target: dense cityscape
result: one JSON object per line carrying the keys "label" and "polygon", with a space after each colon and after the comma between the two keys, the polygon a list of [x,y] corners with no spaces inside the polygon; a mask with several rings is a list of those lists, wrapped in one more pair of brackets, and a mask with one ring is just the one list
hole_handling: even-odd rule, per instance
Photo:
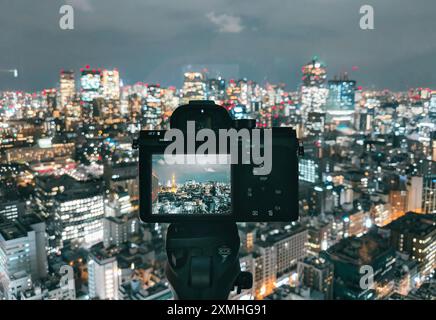
{"label": "dense cityscape", "polygon": [[231,203],[230,196],[230,182],[226,183],[221,183],[213,181],[199,182],[192,180],[181,184],[173,183],[169,186],[159,186],[157,201],[153,202],[153,214],[226,214],[230,213],[230,207]]}
{"label": "dense cityscape", "polygon": [[[300,86],[291,89],[282,83],[255,82],[249,79],[226,79],[205,69],[185,72],[182,88],[162,86],[158,83],[125,84],[119,71],[84,66],[81,70],[60,70],[58,84],[38,92],[0,91],[0,299],[16,300],[91,299],[136,300],[173,299],[172,293],[164,273],[166,224],[143,224],[138,219],[138,152],[132,148],[132,142],[143,129],[167,129],[173,109],[192,100],[212,100],[226,108],[234,119],[255,118],[258,127],[293,126],[306,149],[299,161],[299,221],[290,223],[238,223],[241,241],[240,268],[253,274],[253,288],[231,293],[231,299],[329,300],[333,299],[370,300],[436,300],[436,167],[436,88],[412,88],[405,92],[364,88],[346,73],[330,76],[326,63],[314,56],[301,70]],[[159,203],[170,206],[175,197],[188,197],[192,206],[211,213],[221,205],[228,205],[229,186],[218,183],[187,181],[180,183],[175,178],[160,185]],[[361,285],[362,269],[369,265],[373,271],[373,284],[368,286]],[[197,193],[207,194],[206,200],[198,202]],[[65,269],[72,270],[72,277],[65,278]]]}

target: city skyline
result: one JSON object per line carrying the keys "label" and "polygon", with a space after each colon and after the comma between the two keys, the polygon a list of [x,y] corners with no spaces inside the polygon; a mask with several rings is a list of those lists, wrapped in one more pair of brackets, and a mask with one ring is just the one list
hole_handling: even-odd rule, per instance
{"label": "city skyline", "polygon": [[[123,75],[124,82],[130,84],[140,81],[150,82],[155,81],[167,86],[172,85],[180,86],[183,72],[189,65],[210,67],[224,70],[222,76],[238,78],[246,77],[260,82],[286,83],[289,89],[296,89],[300,83],[299,68],[311,55],[317,55],[327,62],[330,76],[346,71],[366,88],[378,87],[404,91],[411,87],[428,87],[436,82],[433,59],[436,50],[433,31],[436,25],[431,13],[436,5],[432,0],[424,0],[417,2],[411,11],[405,0],[377,2],[367,1],[375,9],[375,30],[361,30],[358,25],[360,4],[341,0],[330,3],[314,0],[307,6],[305,1],[271,4],[266,8],[262,2],[249,5],[245,3],[229,4],[213,1],[208,3],[193,1],[175,7],[168,3],[143,2],[120,4],[113,1],[66,1],[75,7],[75,30],[66,31],[59,28],[59,6],[48,0],[43,0],[36,3],[30,2],[23,8],[19,1],[10,2],[7,7],[0,11],[0,20],[8,32],[0,35],[0,69],[18,69],[18,79],[6,74],[0,74],[0,90],[11,89],[36,91],[56,86],[57,73],[61,68],[78,70],[83,65],[118,67]],[[403,21],[413,22],[404,27]],[[271,20],[267,13],[275,16]],[[169,15],[172,19],[161,19]],[[178,50],[167,50],[170,46]]]}
{"label": "city skyline", "polygon": [[[4,0],[0,12],[0,72],[0,300],[168,300],[188,298],[188,290],[198,296],[234,300],[295,300],[350,300],[436,300],[436,73],[435,0],[422,0],[410,6],[410,0],[359,1],[339,0],[204,1],[116,0]],[[66,4],[74,7],[74,29],[61,30],[59,8]],[[374,28],[362,27],[362,7],[373,8]],[[232,304],[230,312],[250,311]]]}
{"label": "city skyline", "polygon": [[[364,91],[347,75],[330,80],[326,76],[325,65],[315,58],[302,65],[302,88],[296,92],[289,92],[279,85],[261,86],[249,80],[208,79],[199,71],[184,74],[183,90],[142,83],[120,89],[119,70],[83,68],[76,78],[68,71],[61,72],[59,89],[50,89],[38,94],[24,94],[17,92],[0,92],[0,117],[4,120],[0,132],[0,247],[13,248],[18,240],[24,249],[20,251],[0,251],[0,278],[0,297],[7,299],[103,299],[126,300],[169,299],[173,297],[164,271],[165,225],[140,223],[139,214],[138,150],[132,148],[132,138],[139,130],[168,128],[169,117],[178,106],[191,99],[212,99],[220,101],[234,119],[254,118],[260,128],[294,126],[306,151],[298,160],[299,177],[298,204],[299,220],[291,223],[246,223],[238,225],[241,239],[240,265],[258,279],[251,288],[228,297],[235,300],[242,299],[430,299],[436,295],[428,285],[434,278],[436,231],[434,222],[436,209],[435,187],[436,138],[434,120],[436,116],[436,90],[418,89],[396,95],[384,90]],[[153,214],[214,214],[229,213],[231,185],[223,184],[213,186],[208,183],[177,185],[173,170],[166,172],[161,194],[155,174],[153,178]],[[178,165],[180,175],[195,179],[201,171],[205,178],[231,165]],[[359,287],[357,270],[348,267],[350,258],[360,267],[370,266],[377,275],[373,289]],[[77,283],[67,287],[58,286],[61,266],[73,266]],[[161,154],[153,159],[164,168]],[[311,282],[312,275],[321,278],[321,282]]]}

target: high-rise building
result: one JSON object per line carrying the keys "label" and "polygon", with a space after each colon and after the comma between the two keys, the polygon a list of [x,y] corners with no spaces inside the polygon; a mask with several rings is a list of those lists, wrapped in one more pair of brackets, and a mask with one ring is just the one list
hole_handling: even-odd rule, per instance
{"label": "high-rise building", "polygon": [[332,223],[317,220],[316,223],[311,224],[308,228],[307,253],[309,256],[313,256],[318,257],[320,252],[327,249],[330,243]]}
{"label": "high-rise building", "polygon": [[201,72],[186,72],[184,75],[184,82],[182,91],[183,95],[182,103],[187,104],[191,100],[204,100],[206,97],[206,86],[204,76]]}
{"label": "high-rise building", "polygon": [[408,196],[407,201],[407,211],[421,211],[422,206],[423,194],[423,177],[418,176],[414,176],[409,179],[407,186],[407,192]]}
{"label": "high-rise building", "polygon": [[39,280],[47,275],[47,256],[45,248],[45,223],[40,219],[33,215],[29,215],[25,221],[7,221],[0,224],[0,290],[5,296],[17,295],[21,292],[30,288],[33,280]]}
{"label": "high-rise building", "polygon": [[299,286],[309,287],[311,291],[315,290],[323,294],[324,300],[329,300],[333,299],[333,282],[334,268],[333,264],[329,262],[322,258],[314,257],[307,257],[303,260],[298,262],[297,270]]}
{"label": "high-rise building", "polygon": [[46,215],[48,222],[48,232],[50,236],[50,240],[49,247],[56,251],[60,249],[68,242],[76,242],[90,245],[103,240],[103,224],[104,210],[103,187],[102,181],[94,179],[79,180],[68,175],[60,176],[39,176],[36,180],[36,202],[41,212]]}
{"label": "high-rise building", "polygon": [[392,247],[400,252],[407,253],[414,260],[418,262],[420,271],[422,276],[428,276],[433,272],[436,267],[436,216],[431,214],[419,214],[408,212],[407,214],[386,226],[384,228],[390,231],[390,240]]}
{"label": "high-rise building", "polygon": [[355,103],[355,99],[356,81],[347,79],[349,75],[345,74],[337,79],[328,81],[329,94],[327,100],[326,107],[327,117],[326,122],[337,126],[342,123],[349,124],[354,124]]}
{"label": "high-rise building", "polygon": [[120,98],[120,82],[119,73],[117,69],[109,70],[106,69],[101,72],[101,87],[102,97],[107,100],[119,100]]}
{"label": "high-rise building", "polygon": [[[422,211],[425,213],[430,213],[435,214],[436,212],[436,174],[426,174],[423,179],[424,183],[423,190],[423,194]],[[432,167],[436,168],[435,164],[431,164]]]}
{"label": "high-rise building", "polygon": [[86,69],[81,69],[80,86],[80,93],[82,109],[82,116],[86,119],[90,119],[97,115],[93,101],[97,98],[101,97],[102,88],[101,75],[101,69],[90,69],[88,65]]}
{"label": "high-rise building", "polygon": [[147,84],[147,92],[146,97],[142,99],[141,114],[141,122],[143,129],[159,129],[161,124],[163,112],[162,101],[162,97],[163,91],[160,84]]}
{"label": "high-rise building", "polygon": [[18,217],[23,215],[25,210],[25,200],[20,198],[16,188],[5,187],[7,186],[0,183],[0,219],[12,220],[16,220]]}
{"label": "high-rise building", "polygon": [[277,277],[277,255],[274,251],[274,247],[269,244],[265,242],[258,247],[256,249],[252,254],[253,260],[254,269],[253,280],[253,285],[254,297],[258,298],[262,298],[271,293],[274,289]]}
{"label": "high-rise building", "polygon": [[316,159],[312,159],[308,157],[304,157],[299,159],[299,180],[301,181],[308,182],[314,184],[320,181],[320,178],[319,163]]}
{"label": "high-rise building", "polygon": [[96,248],[91,251],[88,262],[88,272],[89,274],[88,278],[89,296],[91,299],[112,300],[117,300],[118,298],[119,283],[118,266],[117,260],[115,256],[108,255],[108,253],[103,250]]}
{"label": "high-rise building", "polygon": [[224,79],[220,77],[219,77],[215,79],[208,79],[207,82],[207,99],[210,100],[215,101],[215,103],[220,104],[225,100],[226,90],[226,83]]}
{"label": "high-rise building", "polygon": [[405,190],[391,190],[389,193],[389,201],[391,208],[391,221],[395,220],[399,218],[405,214],[407,210],[407,191]]}
{"label": "high-rise building", "polygon": [[379,199],[375,200],[374,199],[374,204],[371,210],[371,219],[377,227],[382,227],[386,225],[391,222],[391,218],[389,204],[385,203],[383,200]]}
{"label": "high-rise building", "polygon": [[[344,239],[332,246],[326,251],[322,252],[321,256],[334,265],[334,299],[361,300],[369,300],[376,299],[379,294],[385,294],[381,289],[385,287],[386,282],[391,281],[392,277],[393,268],[395,261],[395,251],[390,246],[387,240],[375,232],[370,232],[360,237],[351,237]],[[367,275],[373,281],[367,281],[361,286],[362,276]]]}
{"label": "high-rise building", "polygon": [[305,124],[305,136],[316,137],[322,137],[323,134],[325,129],[326,114],[325,113],[315,112],[309,112],[307,120]]}
{"label": "high-rise building", "polygon": [[275,263],[276,272],[279,276],[288,271],[293,267],[295,267],[298,261],[307,255],[307,248],[308,232],[306,228],[300,225],[287,225],[282,230],[274,229],[265,234],[261,234],[261,241],[257,243],[260,246],[265,247],[272,247],[276,255]]}
{"label": "high-rise building", "polygon": [[104,218],[104,232],[103,241],[106,248],[112,245],[119,246],[123,243],[127,242],[132,235],[138,234],[139,228],[139,222],[135,214],[127,214],[120,217],[115,217],[113,216]]}
{"label": "high-rise building", "polygon": [[328,90],[325,86],[326,77],[327,77],[326,65],[317,58],[319,57],[314,57],[311,61],[302,67],[302,75],[301,98],[301,108],[305,119],[309,112],[322,112],[328,96]]}
{"label": "high-rise building", "polygon": [[[139,198],[139,190],[137,172],[137,162],[133,161],[134,162],[120,161],[118,162],[112,161],[104,164],[104,178],[106,185],[107,189],[112,190],[126,190],[131,202],[137,202]],[[120,200],[125,196],[120,196]]]}
{"label": "high-rise building", "polygon": [[345,234],[348,238],[348,236],[361,236],[368,231],[368,230],[372,225],[372,221],[370,217],[370,213],[363,210],[352,210],[348,215],[343,218],[346,220],[345,227]]}
{"label": "high-rise building", "polygon": [[64,113],[65,113],[65,109],[73,103],[73,100],[76,92],[75,85],[75,76],[74,71],[70,70],[62,70],[60,74],[60,87],[59,92],[60,106],[60,110]]}

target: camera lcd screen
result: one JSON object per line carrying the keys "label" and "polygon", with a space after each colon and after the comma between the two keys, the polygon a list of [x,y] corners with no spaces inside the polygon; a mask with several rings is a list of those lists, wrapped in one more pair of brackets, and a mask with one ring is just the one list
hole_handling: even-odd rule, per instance
{"label": "camera lcd screen", "polygon": [[231,212],[231,166],[230,155],[173,155],[173,161],[166,161],[163,154],[152,154],[152,180],[151,185],[152,215],[229,215]]}

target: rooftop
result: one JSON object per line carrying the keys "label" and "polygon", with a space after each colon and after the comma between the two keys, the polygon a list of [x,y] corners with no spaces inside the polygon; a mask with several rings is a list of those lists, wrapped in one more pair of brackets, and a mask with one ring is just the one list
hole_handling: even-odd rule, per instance
{"label": "rooftop", "polygon": [[270,246],[285,239],[302,232],[306,229],[306,227],[300,224],[292,224],[294,225],[288,224],[290,225],[287,225],[282,228],[276,228],[272,229],[265,233],[264,232],[261,236],[261,240],[263,240],[257,244],[264,247],[266,246]]}
{"label": "rooftop", "polygon": [[27,236],[28,228],[26,228],[23,224],[16,222],[5,222],[0,224],[0,233],[3,238],[7,241],[22,238]]}
{"label": "rooftop", "polygon": [[366,264],[371,264],[375,259],[391,250],[387,240],[377,233],[373,231],[366,234],[361,237],[352,237],[344,239],[339,242],[328,249],[327,252],[330,257],[334,259],[347,261],[349,263],[357,265]]}
{"label": "rooftop", "polygon": [[406,233],[415,234],[421,236],[425,236],[435,231],[436,229],[436,215],[426,214],[420,214],[409,212],[407,214],[396,220],[383,228],[398,231],[402,233]]}

